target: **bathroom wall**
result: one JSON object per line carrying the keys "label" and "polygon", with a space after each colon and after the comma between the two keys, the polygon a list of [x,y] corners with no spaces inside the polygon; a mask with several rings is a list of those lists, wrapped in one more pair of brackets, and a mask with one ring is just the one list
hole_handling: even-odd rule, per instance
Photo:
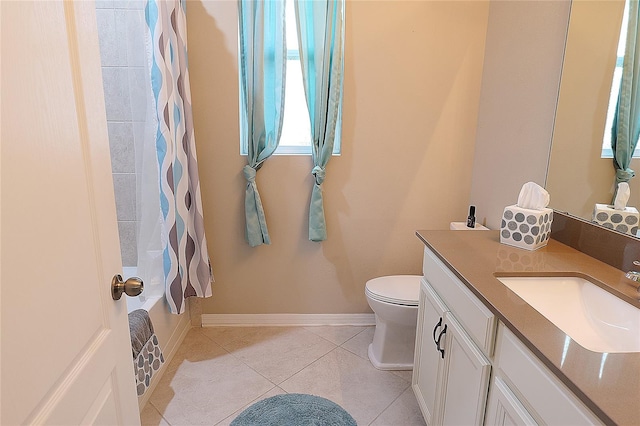
{"label": "bathroom wall", "polygon": [[190,73],[196,137],[208,243],[215,279],[212,298],[202,300],[202,313],[370,313],[363,291],[367,279],[386,274],[421,274],[422,245],[414,234],[417,229],[447,229],[450,220],[464,220],[467,214],[489,4],[481,1],[346,1],[346,39],[342,155],[331,159],[324,185],[328,240],[321,243],[308,242],[307,217],[312,180],[310,156],[275,156],[266,161],[257,178],[273,244],[250,249],[244,239],[243,201],[246,184],[241,171],[247,159],[239,155],[237,39],[237,3],[216,1],[190,1],[187,8]]}
{"label": "bathroom wall", "polygon": [[569,1],[510,1],[491,1],[489,13],[483,76],[473,170],[470,203],[476,205],[478,221],[493,229],[499,229],[504,207],[516,203],[521,186],[530,180],[544,186],[551,143],[570,5]]}
{"label": "bathroom wall", "polygon": [[135,144],[136,140],[141,141],[146,110],[146,99],[144,89],[146,59],[144,41],[144,11],[145,1],[135,0],[124,0],[120,1],[96,1],[96,12],[99,37],[108,131],[111,153],[118,225],[123,266],[137,266],[136,219],[136,203]]}

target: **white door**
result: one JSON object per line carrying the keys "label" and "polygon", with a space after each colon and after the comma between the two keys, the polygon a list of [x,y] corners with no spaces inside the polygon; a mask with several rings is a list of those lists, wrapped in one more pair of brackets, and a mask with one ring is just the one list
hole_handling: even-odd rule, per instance
{"label": "white door", "polygon": [[445,323],[447,327],[444,349],[445,365],[443,369],[444,375],[442,382],[443,399],[440,404],[442,411],[442,425],[483,425],[489,383],[491,364],[474,343],[451,313],[447,312],[445,316]]}
{"label": "white door", "polygon": [[139,424],[125,300],[113,301],[110,294],[110,278],[121,270],[102,85],[94,6],[90,1],[57,1],[1,1],[1,222],[1,359],[0,424]]}
{"label": "white door", "polygon": [[417,335],[416,356],[412,381],[413,389],[427,425],[434,425],[439,423],[438,410],[439,394],[441,390],[440,382],[442,374],[442,367],[443,361],[436,342],[444,329],[444,319],[446,308],[444,304],[430,287],[421,283]]}
{"label": "white door", "polygon": [[504,426],[534,426],[537,424],[517,398],[510,390],[504,381],[499,376],[494,376],[489,395],[487,406],[487,410],[485,424],[489,425]]}

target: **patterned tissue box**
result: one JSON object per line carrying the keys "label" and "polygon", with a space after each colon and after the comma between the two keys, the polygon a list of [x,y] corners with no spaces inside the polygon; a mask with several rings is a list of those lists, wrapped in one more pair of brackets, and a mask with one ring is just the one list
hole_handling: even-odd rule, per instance
{"label": "patterned tissue box", "polygon": [[603,204],[595,204],[592,221],[610,229],[635,236],[637,235],[640,215],[637,209],[633,207],[626,207],[625,210],[617,210],[612,207],[614,206]]}
{"label": "patterned tissue box", "polygon": [[501,225],[500,240],[501,243],[529,250],[534,250],[546,246],[551,232],[551,226],[553,219],[553,210],[550,208],[545,208],[541,210],[534,210],[521,208],[515,205],[505,207],[503,214]]}

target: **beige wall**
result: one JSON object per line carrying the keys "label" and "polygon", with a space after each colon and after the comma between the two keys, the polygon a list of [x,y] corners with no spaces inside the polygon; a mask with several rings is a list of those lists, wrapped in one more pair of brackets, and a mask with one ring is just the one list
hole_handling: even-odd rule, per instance
{"label": "beige wall", "polygon": [[[610,203],[613,194],[615,174],[612,159],[601,158],[602,141],[616,55],[624,2],[620,1],[576,1],[572,8],[560,94],[547,182],[547,186],[552,198],[551,204],[554,208],[568,212],[590,220],[595,203]],[[640,184],[636,178],[630,181],[632,198],[628,201],[630,206],[640,206]],[[640,171],[640,160],[634,159],[631,165],[632,170]]]}
{"label": "beige wall", "polygon": [[346,9],[346,29],[343,134],[343,153],[330,161],[324,185],[328,240],[322,243],[308,242],[307,219],[311,185],[311,159],[307,156],[281,156],[269,158],[257,177],[273,244],[251,249],[244,240],[243,202],[245,183],[241,170],[247,159],[239,155],[238,124],[237,27],[236,2],[192,1],[188,8],[190,73],[198,154],[208,243],[216,280],[212,298],[203,301],[202,313],[351,313],[370,312],[363,293],[367,279],[386,274],[419,274],[421,269],[422,245],[414,235],[416,229],[446,229],[450,221],[465,219],[469,197],[488,8],[488,2],[347,1]]}
{"label": "beige wall", "polygon": [[516,203],[521,186],[530,180],[544,186],[549,155],[570,5],[569,1],[492,1],[490,7],[478,125],[470,203],[477,205],[477,220],[493,229],[499,228],[504,207]]}

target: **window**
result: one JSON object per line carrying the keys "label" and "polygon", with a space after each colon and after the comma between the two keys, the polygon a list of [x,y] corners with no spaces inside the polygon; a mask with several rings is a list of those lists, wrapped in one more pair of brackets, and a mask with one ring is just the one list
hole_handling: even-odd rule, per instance
{"label": "window", "polygon": [[302,72],[298,47],[298,39],[294,4],[293,0],[286,0],[285,16],[286,26],[287,59],[286,72],[285,105],[282,133],[279,146],[274,154],[311,154],[311,136],[310,123],[304,90]]}
{"label": "window", "polygon": [[[613,154],[611,146],[611,130],[619,94],[622,75],[623,61],[624,61],[627,30],[628,24],[629,4],[627,0],[625,7],[617,51],[616,65],[614,71],[606,119],[602,145],[602,158],[613,158]],[[640,143],[634,153],[633,157],[640,157]]]}
{"label": "window", "polygon": [[[298,38],[295,13],[295,8],[293,0],[286,0],[285,10],[287,55],[285,93],[285,107],[283,121],[283,127],[279,145],[274,154],[279,155],[311,155],[311,133],[309,115],[306,102],[298,44]],[[340,135],[338,131],[334,145],[333,155],[340,155]],[[247,155],[247,147],[242,144],[241,149],[241,155]]]}

